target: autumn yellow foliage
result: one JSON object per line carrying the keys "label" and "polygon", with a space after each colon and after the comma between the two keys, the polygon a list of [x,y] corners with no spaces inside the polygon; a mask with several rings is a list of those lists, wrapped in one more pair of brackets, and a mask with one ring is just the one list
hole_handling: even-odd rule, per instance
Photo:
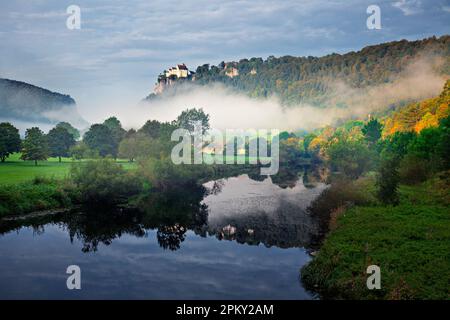
{"label": "autumn yellow foliage", "polygon": [[450,79],[447,80],[442,93],[437,97],[425,100],[418,103],[413,103],[396,112],[384,121],[384,130],[383,135],[385,136],[393,134],[400,131],[414,131],[418,133],[422,130],[429,127],[434,127],[439,125],[439,120],[448,116],[450,112],[449,110],[450,96]]}

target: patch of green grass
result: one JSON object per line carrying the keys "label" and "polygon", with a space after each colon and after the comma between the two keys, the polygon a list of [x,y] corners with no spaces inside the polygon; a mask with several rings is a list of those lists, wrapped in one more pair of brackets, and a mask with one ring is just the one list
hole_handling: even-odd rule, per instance
{"label": "patch of green grass", "polygon": [[[419,186],[404,186],[400,187],[401,201],[400,206],[356,206],[348,210],[338,218],[337,228],[329,234],[316,258],[308,265],[302,269],[302,280],[308,289],[318,292],[323,298],[366,299],[449,299],[450,259],[450,221],[449,206],[438,196],[437,181],[429,181]],[[366,284],[367,277],[366,268],[373,263],[381,268],[381,290],[368,290]]]}
{"label": "patch of green grass", "polygon": [[44,178],[36,178],[31,181],[9,185],[0,185],[0,217],[11,215],[18,215],[31,212],[50,209],[70,207],[73,203],[78,201],[79,196],[75,188],[67,181]]}
{"label": "patch of green grass", "polygon": [[[69,158],[62,158],[62,162],[60,163],[57,158],[50,158],[46,161],[38,161],[38,166],[35,166],[34,161],[26,161],[20,160],[20,153],[14,153],[4,163],[0,163],[0,184],[14,184],[29,181],[37,177],[43,177],[61,179],[68,175],[72,163],[77,162]],[[136,164],[128,162],[129,161],[120,159],[116,161],[124,166],[124,168],[128,170],[136,168]]]}

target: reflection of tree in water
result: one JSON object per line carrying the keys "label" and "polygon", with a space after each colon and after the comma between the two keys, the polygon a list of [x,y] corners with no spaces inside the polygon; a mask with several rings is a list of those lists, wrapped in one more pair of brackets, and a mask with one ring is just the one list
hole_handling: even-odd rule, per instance
{"label": "reflection of tree in water", "polygon": [[[245,212],[238,204],[237,208],[239,215],[222,219],[208,226],[208,206],[202,201],[205,195],[216,195],[220,193],[224,184],[224,180],[218,180],[212,183],[212,187],[207,190],[203,187],[193,186],[173,189],[166,192],[152,192],[141,199],[138,205],[139,210],[121,209],[98,210],[94,211],[85,209],[72,212],[58,213],[17,220],[0,220],[0,234],[20,229],[25,226],[32,227],[35,234],[44,234],[46,224],[56,224],[67,230],[72,242],[77,239],[83,243],[82,252],[92,252],[98,249],[99,244],[110,245],[114,239],[119,238],[124,234],[130,234],[140,238],[146,236],[148,228],[156,230],[156,238],[162,249],[177,250],[185,239],[187,230],[191,230],[199,236],[205,237],[209,234],[214,234],[220,239],[236,240],[241,243],[255,244],[262,243],[268,246],[274,245],[280,247],[303,246],[310,242],[311,234],[315,233],[315,225],[310,216],[300,211],[295,205],[291,206],[286,203],[274,214],[268,215],[262,212]],[[296,177],[298,173],[281,171],[278,177],[272,176],[273,182],[285,188],[290,186],[286,179]],[[252,180],[262,181],[268,177],[259,175],[259,170],[253,174],[249,174]],[[316,179],[316,175],[303,174],[303,178],[308,183]],[[230,204],[225,204],[223,210],[227,210]],[[242,199],[246,203],[250,200]]]}
{"label": "reflection of tree in water", "polygon": [[318,183],[322,182],[326,180],[327,174],[325,167],[321,167],[316,166],[312,168],[310,167],[305,167],[302,175],[303,185],[307,188],[313,188],[317,187]]}
{"label": "reflection of tree in water", "polygon": [[109,245],[115,239],[125,234],[129,234],[138,237],[146,237],[148,229],[157,229],[157,242],[163,249],[178,250],[185,238],[186,230],[191,229],[196,230],[200,234],[205,234],[208,213],[206,204],[200,204],[206,191],[205,187],[191,186],[183,189],[179,188],[164,192],[153,192],[149,195],[141,199],[137,209],[103,208],[75,210],[71,212],[34,216],[24,219],[0,220],[0,234],[5,233],[25,227],[32,227],[35,235],[45,234],[45,224],[55,224],[68,231],[71,243],[76,239],[82,242],[83,246],[82,251],[87,252],[97,251],[99,244]]}
{"label": "reflection of tree in water", "polygon": [[223,187],[224,183],[223,179],[221,179],[212,182],[212,186],[208,189],[205,195],[215,194],[213,195],[215,195],[221,192]]}
{"label": "reflection of tree in water", "polygon": [[152,193],[142,200],[139,205],[140,209],[144,211],[143,224],[146,229],[157,229],[157,239],[160,246],[164,249],[168,249],[173,251],[179,249],[181,244],[185,239],[185,235],[188,229],[198,230],[200,234],[206,231],[207,215],[208,213],[206,205],[201,203],[206,191],[205,187],[192,186],[189,188],[179,189],[161,193]]}
{"label": "reflection of tree in water", "polygon": [[[318,221],[307,212],[307,206],[323,191],[324,185],[318,182],[308,187],[302,185],[302,180],[299,181],[299,172],[295,169],[280,168],[279,173],[270,177],[270,181],[263,180],[268,178],[260,175],[247,175],[250,180],[243,176],[239,179],[227,180],[222,183],[223,195],[214,193],[203,201],[209,205],[208,227],[207,234],[214,235],[220,240],[231,240],[252,245],[263,244],[268,247],[275,246],[283,248],[298,247],[308,247],[314,243],[315,236],[318,232]],[[232,190],[238,190],[242,186],[241,193]],[[251,180],[261,182],[260,183],[248,182]],[[270,186],[270,182],[279,187]],[[243,192],[250,192],[247,197]]]}
{"label": "reflection of tree in water", "polygon": [[169,226],[161,226],[158,228],[157,235],[158,244],[164,249],[168,249],[174,251],[180,248],[180,245],[185,239],[186,228],[184,226],[177,224]]}
{"label": "reflection of tree in water", "polygon": [[130,234],[139,237],[145,237],[146,231],[139,222],[140,218],[140,214],[136,211],[130,210],[111,209],[103,212],[95,211],[87,211],[80,214],[76,214],[68,215],[64,221],[64,226],[67,230],[69,234],[71,242],[76,238],[83,243],[82,252],[92,252],[97,250],[99,244],[110,245],[115,238],[119,238],[124,234]]}

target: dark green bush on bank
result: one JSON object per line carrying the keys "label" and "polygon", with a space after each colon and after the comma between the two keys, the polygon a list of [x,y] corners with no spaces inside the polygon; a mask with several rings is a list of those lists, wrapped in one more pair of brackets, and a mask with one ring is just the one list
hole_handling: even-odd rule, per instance
{"label": "dark green bush on bank", "polygon": [[71,167],[70,178],[80,194],[82,203],[92,204],[111,205],[126,202],[129,197],[138,194],[142,187],[142,182],[137,175],[126,171],[122,166],[109,159],[100,159],[102,160],[91,161],[75,164]]}

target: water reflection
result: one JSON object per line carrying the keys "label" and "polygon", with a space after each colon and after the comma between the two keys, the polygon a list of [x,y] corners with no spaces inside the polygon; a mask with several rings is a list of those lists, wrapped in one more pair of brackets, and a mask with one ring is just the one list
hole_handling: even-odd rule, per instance
{"label": "water reflection", "polygon": [[[319,183],[313,188],[306,188],[300,179],[296,180],[290,187],[282,188],[273,182],[271,178],[260,181],[251,180],[246,174],[238,177],[212,182],[207,185],[213,192],[202,201],[208,206],[208,233],[214,235],[219,239],[234,240],[240,243],[246,243],[252,245],[257,245],[261,243],[268,247],[275,246],[282,248],[299,247],[307,247],[314,241],[319,229],[319,222],[311,216],[306,209],[312,200],[320,194],[326,185]],[[220,192],[215,191],[220,187]]]}
{"label": "water reflection", "polygon": [[275,246],[280,248],[307,247],[313,243],[319,231],[318,223],[306,210],[312,200],[321,193],[325,185],[319,182],[311,183],[308,176],[284,181],[276,185],[271,178],[258,176],[258,180],[251,179],[248,174],[209,182],[202,186],[162,193],[153,193],[140,200],[137,208],[118,208],[102,211],[98,209],[81,208],[67,212],[62,212],[46,215],[33,216],[27,219],[10,219],[0,221],[0,234],[7,233],[25,227],[32,227],[36,235],[44,234],[47,224],[57,225],[68,233],[71,243],[76,239],[83,243],[82,252],[97,252],[99,244],[110,245],[113,240],[127,234],[139,238],[148,236],[148,230],[156,230],[156,239],[161,248],[173,251],[180,249],[187,230],[191,230],[200,237],[213,236],[220,240],[230,240],[251,245],[263,244],[267,247]]}
{"label": "water reflection", "polygon": [[[284,181],[259,176],[255,179],[243,174],[237,177],[217,180],[198,187],[162,193],[153,193],[138,200],[138,208],[118,208],[105,210],[81,208],[67,212],[53,212],[25,218],[0,220],[0,298],[110,298],[117,299],[140,298],[176,299],[302,299],[311,298],[298,281],[298,269],[311,259],[305,250],[313,243],[318,224],[307,212],[306,208],[325,186],[311,178],[306,188],[304,176]],[[79,264],[83,271],[83,290],[76,292],[65,290],[65,270],[69,264]]]}

